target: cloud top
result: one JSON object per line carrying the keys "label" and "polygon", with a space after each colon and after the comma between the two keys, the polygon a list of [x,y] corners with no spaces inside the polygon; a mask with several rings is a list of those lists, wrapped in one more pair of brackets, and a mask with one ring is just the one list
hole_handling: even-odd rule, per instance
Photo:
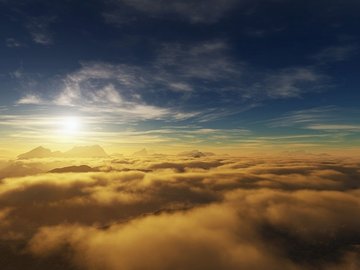
{"label": "cloud top", "polygon": [[359,220],[354,218],[360,209],[360,166],[359,160],[353,158],[321,157],[241,157],[222,157],[214,155],[198,157],[184,156],[157,156],[148,155],[116,159],[87,159],[61,162],[32,160],[17,161],[27,166],[46,169],[68,165],[84,164],[97,170],[86,172],[42,173],[23,177],[3,178],[0,183],[0,197],[1,243],[10,242],[10,247],[1,246],[5,253],[15,246],[15,255],[7,260],[14,266],[19,259],[30,260],[37,265],[60,264],[66,269],[76,268],[87,269],[254,269],[351,269],[351,265],[359,265]]}

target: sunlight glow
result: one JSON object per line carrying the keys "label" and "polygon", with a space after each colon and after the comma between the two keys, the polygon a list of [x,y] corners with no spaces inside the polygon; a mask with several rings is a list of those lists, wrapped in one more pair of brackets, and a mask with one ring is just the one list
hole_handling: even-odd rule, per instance
{"label": "sunlight glow", "polygon": [[81,123],[80,119],[77,117],[66,117],[59,120],[62,121],[58,124],[60,124],[60,128],[62,132],[63,133],[69,135],[75,135],[80,131]]}

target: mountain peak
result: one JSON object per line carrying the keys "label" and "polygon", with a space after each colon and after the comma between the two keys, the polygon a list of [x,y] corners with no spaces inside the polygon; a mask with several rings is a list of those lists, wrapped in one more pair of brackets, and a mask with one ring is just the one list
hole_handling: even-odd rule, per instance
{"label": "mountain peak", "polygon": [[208,156],[213,156],[214,154],[215,153],[207,152],[202,152],[198,150],[191,150],[193,151],[188,151],[182,152],[177,155],[182,156],[186,156],[196,158]]}
{"label": "mountain peak", "polygon": [[91,146],[76,146],[74,147],[70,150],[64,153],[66,156],[79,157],[85,157],[83,158],[90,157],[105,157],[109,156],[107,154],[101,146],[97,145],[93,145]]}
{"label": "mountain peak", "polygon": [[78,166],[70,166],[59,168],[54,169],[48,172],[53,173],[81,173],[92,172],[96,172],[97,170],[87,165],[82,165]]}
{"label": "mountain peak", "polygon": [[39,158],[43,158],[48,157],[53,155],[51,154],[53,154],[51,150],[43,147],[44,146],[40,146],[33,149],[28,152],[25,153],[18,156],[19,159],[24,159]]}
{"label": "mountain peak", "polygon": [[147,152],[146,148],[144,148],[139,151],[133,153],[133,156],[147,156],[148,154],[148,150]]}
{"label": "mountain peak", "polygon": [[25,159],[40,158],[63,157],[87,158],[96,157],[105,157],[109,156],[107,154],[101,146],[97,145],[93,145],[91,146],[75,146],[70,150],[63,153],[58,151],[53,152],[49,149],[42,147],[44,146],[39,146],[25,153],[18,156],[18,159]]}

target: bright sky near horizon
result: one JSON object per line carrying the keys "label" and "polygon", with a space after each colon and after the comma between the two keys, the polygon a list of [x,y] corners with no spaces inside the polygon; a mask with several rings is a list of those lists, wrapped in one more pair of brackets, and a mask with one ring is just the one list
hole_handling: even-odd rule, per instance
{"label": "bright sky near horizon", "polygon": [[145,147],[159,151],[177,151],[195,149],[228,152],[279,150],[332,151],[358,151],[360,144],[359,16],[360,2],[356,0],[320,0],[314,1],[292,0],[234,0],[164,1],[160,0],[68,1],[15,1],[1,0],[0,5],[0,113],[0,148],[17,152],[41,145],[57,150],[67,149],[80,144],[101,144],[109,152],[131,151]]}

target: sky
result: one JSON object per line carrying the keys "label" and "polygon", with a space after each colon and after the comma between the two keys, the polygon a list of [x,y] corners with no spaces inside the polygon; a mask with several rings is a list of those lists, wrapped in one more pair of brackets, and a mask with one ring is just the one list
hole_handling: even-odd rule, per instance
{"label": "sky", "polygon": [[200,0],[196,1],[178,0],[168,1],[162,0],[52,1],[0,0],[0,150],[20,152],[41,145],[57,150],[68,149],[75,145],[100,144],[110,153],[131,151],[145,147],[155,152],[200,149],[229,153],[265,151],[358,151],[360,144],[359,68],[360,2],[356,0],[324,0],[310,1],[291,0]]}

